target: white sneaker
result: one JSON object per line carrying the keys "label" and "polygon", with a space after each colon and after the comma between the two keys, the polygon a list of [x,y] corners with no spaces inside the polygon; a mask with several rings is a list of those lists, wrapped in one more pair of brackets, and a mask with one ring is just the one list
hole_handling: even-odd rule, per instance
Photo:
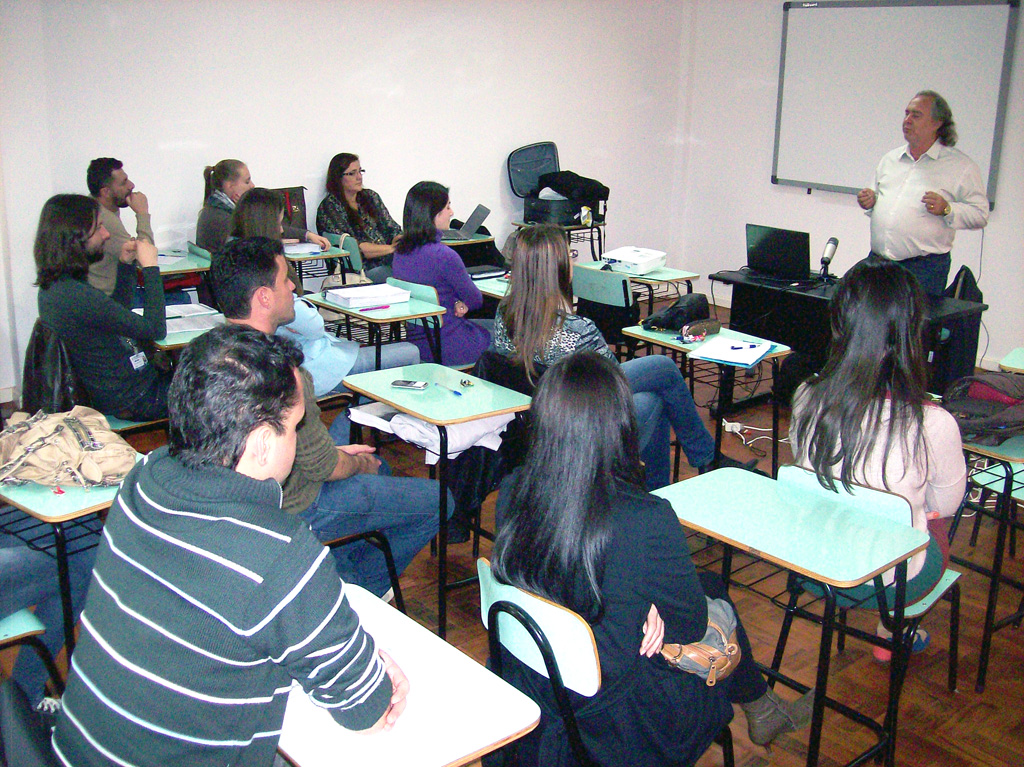
{"label": "white sneaker", "polygon": [[384,595],[381,596],[381,600],[390,603],[394,602],[394,590],[392,586]]}
{"label": "white sneaker", "polygon": [[50,716],[57,716],[62,710],[62,700],[51,697],[44,697],[35,708],[34,711],[38,713]]}

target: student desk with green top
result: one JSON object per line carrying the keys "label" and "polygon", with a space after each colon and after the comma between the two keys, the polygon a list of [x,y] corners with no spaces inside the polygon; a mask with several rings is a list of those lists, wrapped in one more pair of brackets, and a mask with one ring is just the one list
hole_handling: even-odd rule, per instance
{"label": "student desk with green top", "polygon": [[[715,446],[716,462],[721,454],[724,418],[745,404],[749,404],[749,400],[737,402],[733,401],[733,394],[736,366],[715,362],[719,375],[719,394],[718,405],[711,414],[716,419]],[[623,334],[651,344],[689,355],[700,348],[711,336],[699,342],[685,343],[681,340],[678,331],[649,331],[638,325],[622,329]],[[778,371],[778,362],[790,352],[790,347],[747,334],[724,328],[719,332],[724,337],[746,343],[773,343],[772,349],[762,361],[769,361],[772,367],[773,383]],[[776,475],[778,467],[779,402],[772,396],[772,476]],[[693,370],[691,358],[689,375],[692,393]]]}
{"label": "student desk with green top", "polygon": [[[195,339],[209,331],[213,327],[200,327],[202,328],[173,332],[169,332],[164,338],[154,341],[155,347],[161,351],[174,351],[182,348]],[[202,315],[196,319],[205,318],[209,318],[214,326],[225,323],[224,315],[220,313],[215,313],[211,315]]]}
{"label": "student desk with green top", "polygon": [[350,254],[344,249],[333,246],[326,250],[311,253],[291,254],[285,253],[285,258],[289,263],[294,264],[300,283],[303,281],[303,264],[308,261],[336,258],[347,258]]}
{"label": "student desk with green top", "polygon": [[[647,292],[648,314],[654,313],[655,290],[660,287],[675,287],[675,296],[681,295],[678,288],[679,283],[685,283],[687,293],[693,293],[693,280],[700,278],[700,274],[666,267],[660,267],[642,275],[637,275],[626,273],[631,282],[644,286]],[[605,266],[599,261],[578,262],[573,265],[580,268],[601,269]]]}
{"label": "student desk with green top", "polygon": [[473,281],[483,295],[496,299],[500,301],[505,295],[509,288],[510,281],[508,277],[501,276]]}
{"label": "student desk with green top", "polygon": [[83,541],[101,530],[102,524],[98,515],[109,508],[118,490],[118,486],[85,488],[68,485],[57,488],[31,483],[21,485],[0,485],[0,501],[14,508],[0,509],[0,530],[16,537],[28,546],[51,556],[56,560],[62,607],[66,651],[69,658],[74,648],[74,621],[71,602],[68,557],[96,545]]}
{"label": "student desk with green top", "polygon": [[429,326],[426,336],[435,359],[441,359],[441,316],[447,312],[443,306],[413,298],[406,302],[390,304],[383,308],[355,308],[340,305],[326,298],[326,291],[306,295],[302,297],[317,307],[336,312],[345,316],[347,336],[351,339],[351,318],[366,322],[370,330],[370,342],[375,343],[376,357],[376,367],[379,371],[381,364],[383,326],[420,319],[424,320]]}
{"label": "student desk with green top", "polygon": [[186,250],[164,250],[159,253],[158,258],[171,259],[179,259],[173,263],[158,262],[158,267],[162,277],[175,276],[184,274],[209,272],[211,262],[210,259]]}
{"label": "student desk with green top", "polygon": [[[985,469],[969,471],[969,483],[996,492],[997,500],[994,512],[987,509],[983,503],[974,503],[967,498],[954,520],[950,534],[951,542],[955,536],[964,508],[971,508],[977,515],[971,546],[975,544],[980,516],[993,516],[997,523],[996,541],[991,565],[983,565],[957,555],[951,555],[951,561],[981,574],[990,579],[976,685],[976,693],[984,691],[993,633],[1010,625],[1019,627],[1024,616],[1024,583],[1003,573],[1004,553],[1009,533],[1011,558],[1015,553],[1015,530],[1024,531],[1024,523],[1018,519],[1016,508],[1024,499],[1024,434],[1010,438],[996,447],[967,442],[963,446],[966,455],[988,458],[991,464]],[[1014,612],[996,621],[1000,584],[1022,592],[1021,601]]]}
{"label": "student desk with green top", "polygon": [[[439,454],[437,476],[440,484],[438,554],[438,633],[441,638],[446,637],[447,603],[447,590],[474,582],[476,577],[449,584],[447,578],[448,515],[447,502],[448,474],[448,443],[447,426],[504,414],[525,411],[530,407],[530,397],[454,369],[433,363],[422,363],[417,365],[367,372],[345,377],[342,382],[349,389],[370,399],[388,404],[397,410],[437,426],[439,434]],[[413,390],[391,386],[393,380],[427,381],[427,389]],[[462,386],[463,379],[472,382],[472,386]]]}
{"label": "student desk with green top", "polygon": [[[832,501],[797,487],[748,471],[726,467],[656,490],[652,493],[669,501],[683,526],[715,538],[728,547],[734,547],[819,583],[824,597],[813,713],[807,756],[808,767],[818,764],[824,710],[827,706],[878,734],[879,742],[849,764],[864,764],[871,756],[884,757],[892,764],[897,726],[898,700],[909,657],[905,643],[898,643],[891,662],[889,696],[885,721],[881,724],[826,696],[837,607],[835,590],[862,584],[895,567],[896,593],[892,613],[897,625],[903,622],[908,559],[928,546],[928,533],[881,517],[852,510],[838,493]],[[800,691],[808,688],[778,673],[781,659],[777,654],[769,675]],[[728,584],[730,556],[723,557],[723,577]]]}

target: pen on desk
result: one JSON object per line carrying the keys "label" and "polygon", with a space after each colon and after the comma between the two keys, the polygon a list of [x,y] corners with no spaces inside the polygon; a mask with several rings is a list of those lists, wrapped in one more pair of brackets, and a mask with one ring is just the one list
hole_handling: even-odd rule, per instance
{"label": "pen on desk", "polygon": [[358,310],[365,312],[378,310],[382,310],[390,308],[390,305],[382,305],[380,306],[366,307],[362,307]]}
{"label": "pen on desk", "polygon": [[462,392],[456,390],[446,386],[437,382],[434,382],[434,385],[443,389],[445,389],[451,393],[456,396],[462,396]]}
{"label": "pen on desk", "polygon": [[734,345],[730,346],[730,350],[734,350],[751,349],[756,348],[757,344],[750,343],[745,345]]}

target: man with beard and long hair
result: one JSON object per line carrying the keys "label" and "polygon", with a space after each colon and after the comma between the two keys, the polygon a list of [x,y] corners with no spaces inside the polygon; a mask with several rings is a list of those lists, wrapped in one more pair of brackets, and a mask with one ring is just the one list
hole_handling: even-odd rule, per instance
{"label": "man with beard and long hair", "polygon": [[[91,197],[61,193],[46,201],[42,210],[34,248],[37,274],[39,317],[44,326],[63,341],[68,350],[75,371],[97,409],[106,414],[134,420],[150,420],[166,417],[169,376],[153,367],[138,342],[159,339],[166,335],[164,294],[154,245],[144,240],[127,240],[120,250],[114,291],[110,297],[87,282],[89,267],[103,258],[104,242],[111,236],[99,218],[99,204]],[[142,316],[131,311],[131,298],[137,275],[136,263],[144,278],[144,300]]]}

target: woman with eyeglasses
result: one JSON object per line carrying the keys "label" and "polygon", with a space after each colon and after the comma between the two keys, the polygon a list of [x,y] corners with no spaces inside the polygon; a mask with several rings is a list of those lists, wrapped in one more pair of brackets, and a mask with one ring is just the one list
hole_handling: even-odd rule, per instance
{"label": "woman with eyeglasses", "polygon": [[[531,379],[537,379],[538,367],[546,367],[579,349],[592,349],[608,359],[616,359],[594,321],[573,313],[572,264],[563,229],[552,225],[537,225],[520,230],[511,251],[512,265],[509,289],[499,305],[494,324],[492,349],[522,365]],[[640,431],[640,444],[646,468],[647,488],[652,489],[669,484],[669,424],[692,467],[703,470],[711,465],[714,457],[714,441],[700,417],[686,383],[675,363],[664,355],[647,355],[622,363],[621,367],[634,393]]]}
{"label": "woman with eyeglasses", "polygon": [[[245,193],[254,187],[247,164],[237,159],[225,159],[212,166],[207,166],[204,170],[205,192],[205,203],[198,216],[196,235],[196,244],[212,253],[222,247],[231,235],[232,227],[232,215],[239,200]],[[287,226],[284,230],[284,238],[317,244],[322,251],[330,248],[329,241],[315,233],[299,227]]]}
{"label": "woman with eyeglasses", "polygon": [[395,222],[377,193],[363,186],[364,171],[357,156],[350,153],[339,153],[332,158],[328,168],[326,182],[327,194],[318,207],[315,225],[320,233],[346,234],[356,239],[364,262],[366,276],[375,283],[383,283],[391,274],[391,265],[397,242],[402,233],[401,227]]}

